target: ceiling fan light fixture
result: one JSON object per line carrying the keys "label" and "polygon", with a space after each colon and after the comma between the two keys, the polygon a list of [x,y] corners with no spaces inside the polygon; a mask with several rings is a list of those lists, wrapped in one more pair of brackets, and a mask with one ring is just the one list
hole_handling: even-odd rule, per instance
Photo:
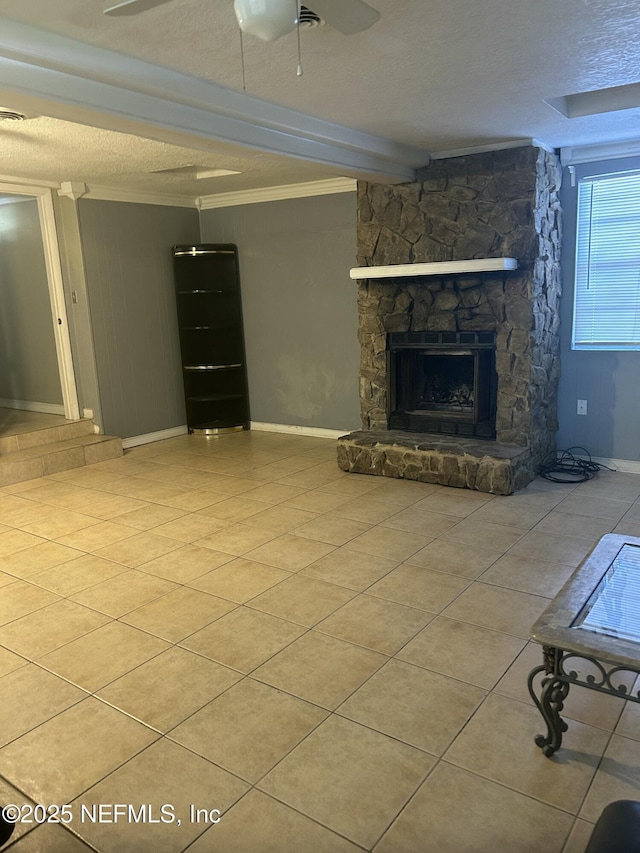
{"label": "ceiling fan light fixture", "polygon": [[245,33],[265,41],[273,41],[291,32],[295,29],[298,12],[298,0],[234,0],[234,10],[241,30]]}

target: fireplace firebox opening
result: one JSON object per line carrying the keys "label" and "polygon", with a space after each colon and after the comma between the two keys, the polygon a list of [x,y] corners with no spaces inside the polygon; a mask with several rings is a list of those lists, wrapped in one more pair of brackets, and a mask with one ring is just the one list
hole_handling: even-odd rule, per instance
{"label": "fireplace firebox opening", "polygon": [[497,377],[495,365],[495,334],[491,332],[410,332],[406,333],[389,333],[387,341],[389,398],[388,428],[413,432],[441,433],[495,439],[497,388]]}

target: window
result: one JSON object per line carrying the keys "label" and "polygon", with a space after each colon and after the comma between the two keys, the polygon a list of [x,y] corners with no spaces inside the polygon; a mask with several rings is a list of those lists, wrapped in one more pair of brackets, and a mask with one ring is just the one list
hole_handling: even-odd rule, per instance
{"label": "window", "polygon": [[572,348],[578,350],[640,350],[640,171],[584,177],[578,184],[576,271]]}

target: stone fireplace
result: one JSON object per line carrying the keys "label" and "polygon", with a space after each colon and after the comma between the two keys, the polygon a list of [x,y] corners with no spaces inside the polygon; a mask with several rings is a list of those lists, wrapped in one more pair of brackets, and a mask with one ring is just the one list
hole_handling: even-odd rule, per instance
{"label": "stone fireplace", "polygon": [[[534,478],[543,459],[555,450],[557,386],[559,377],[560,211],[558,196],[561,174],[557,156],[541,149],[529,146],[435,161],[423,170],[417,183],[393,187],[360,182],[358,192],[358,263],[361,267],[509,257],[518,259],[518,269],[493,272],[361,280],[358,285],[359,333],[361,348],[360,394],[363,429],[339,440],[338,463],[343,470],[407,478],[509,494]],[[401,387],[407,379],[418,385],[410,392]]]}

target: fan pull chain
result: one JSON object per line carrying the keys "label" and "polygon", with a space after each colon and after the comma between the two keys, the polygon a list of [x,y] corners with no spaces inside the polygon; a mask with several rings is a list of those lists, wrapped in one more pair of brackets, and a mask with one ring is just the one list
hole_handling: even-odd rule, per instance
{"label": "fan pull chain", "polygon": [[301,56],[300,22],[300,15],[301,13],[299,0],[296,0],[296,20],[295,20],[297,39],[298,63],[296,74],[299,77],[303,76],[303,70]]}
{"label": "fan pull chain", "polygon": [[240,45],[241,64],[242,74],[242,89],[246,94],[246,74],[244,53],[243,40],[243,36],[242,29],[239,27]]}

